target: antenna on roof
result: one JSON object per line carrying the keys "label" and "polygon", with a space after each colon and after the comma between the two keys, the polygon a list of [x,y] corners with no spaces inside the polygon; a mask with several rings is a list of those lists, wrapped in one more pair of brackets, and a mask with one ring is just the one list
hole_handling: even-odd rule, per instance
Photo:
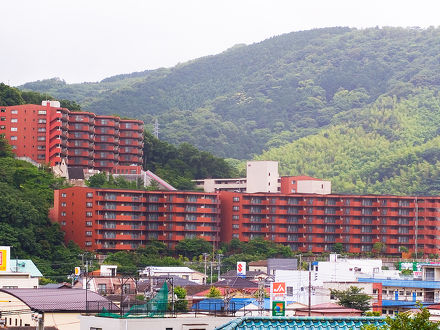
{"label": "antenna on roof", "polygon": [[159,139],[159,125],[158,120],[156,117],[155,119],[153,133],[156,138]]}

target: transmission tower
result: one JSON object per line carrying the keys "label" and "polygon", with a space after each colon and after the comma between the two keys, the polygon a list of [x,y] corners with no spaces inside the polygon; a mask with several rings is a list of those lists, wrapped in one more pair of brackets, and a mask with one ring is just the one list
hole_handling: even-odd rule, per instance
{"label": "transmission tower", "polygon": [[159,119],[155,118],[154,125],[153,133],[156,138],[159,139],[159,125],[158,120]]}

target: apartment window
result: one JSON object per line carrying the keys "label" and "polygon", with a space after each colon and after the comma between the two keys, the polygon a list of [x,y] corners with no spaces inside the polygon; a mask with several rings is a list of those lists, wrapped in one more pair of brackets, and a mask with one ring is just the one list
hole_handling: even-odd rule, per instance
{"label": "apartment window", "polygon": [[92,231],[86,231],[86,236],[92,236]]}
{"label": "apartment window", "polygon": [[46,115],[46,110],[39,110],[38,113],[40,115]]}
{"label": "apartment window", "polygon": [[18,114],[18,110],[11,110],[11,114]]}
{"label": "apartment window", "polygon": [[232,233],[232,238],[240,239],[239,238],[239,234],[238,233],[234,233],[233,235]]}
{"label": "apartment window", "polygon": [[40,127],[40,129],[39,127],[37,131],[40,132],[46,132],[46,128],[44,127]]}
{"label": "apartment window", "polygon": [[46,119],[38,119],[38,123],[41,124],[45,124],[46,123]]}
{"label": "apartment window", "polygon": [[11,118],[11,123],[17,123],[18,121],[18,119],[16,118]]}
{"label": "apartment window", "polygon": [[61,205],[62,207],[66,207],[66,203],[64,202],[62,202]]}
{"label": "apartment window", "polygon": [[61,225],[64,226],[66,225],[66,221],[61,221]]}
{"label": "apartment window", "polygon": [[93,203],[91,202],[86,202],[86,207],[90,208],[91,207],[93,206]]}
{"label": "apartment window", "polygon": [[239,229],[239,225],[237,224],[233,224],[232,227],[234,229]]}
{"label": "apartment window", "polygon": [[46,136],[38,136],[37,139],[37,141],[45,141],[46,140]]}
{"label": "apartment window", "polygon": [[6,117],[0,117],[0,121],[6,121]]}
{"label": "apartment window", "polygon": [[39,145],[41,146],[37,146],[37,150],[44,150],[47,148],[43,145]]}
{"label": "apartment window", "polygon": [[16,140],[19,138],[16,136],[12,136],[11,135],[10,140]]}
{"label": "apartment window", "polygon": [[232,220],[239,220],[239,215],[233,215],[232,218]]}
{"label": "apartment window", "polygon": [[93,213],[91,212],[86,212],[86,217],[92,217]]}
{"label": "apartment window", "polygon": [[1,108],[0,111],[1,112],[5,112],[7,110],[5,108]]}
{"label": "apartment window", "polygon": [[62,197],[67,197],[66,193],[62,193],[61,196]]}
{"label": "apartment window", "polygon": [[93,225],[92,221],[86,221],[86,226],[91,227]]}
{"label": "apartment window", "polygon": [[40,156],[39,154],[37,158],[40,159],[45,159],[45,155],[44,154],[40,154]]}
{"label": "apartment window", "polygon": [[92,192],[88,192],[86,195],[87,198],[92,198],[93,197],[93,193]]}
{"label": "apartment window", "polygon": [[15,145],[11,145],[11,149],[13,150],[17,149],[17,146]]}
{"label": "apartment window", "polygon": [[61,212],[61,216],[66,216],[66,212]]}
{"label": "apartment window", "polygon": [[11,131],[18,131],[18,128],[16,127],[11,127]]}
{"label": "apartment window", "polygon": [[239,202],[240,200],[240,198],[238,197],[233,197],[233,202]]}
{"label": "apartment window", "polygon": [[232,210],[233,208],[233,211],[239,211],[240,209],[240,207],[238,206],[233,206]]}
{"label": "apartment window", "polygon": [[5,128],[6,130],[6,126],[4,125],[0,125],[0,129],[4,130]]}
{"label": "apartment window", "polygon": [[88,241],[86,241],[85,245],[87,246],[91,246],[92,244],[92,242]]}

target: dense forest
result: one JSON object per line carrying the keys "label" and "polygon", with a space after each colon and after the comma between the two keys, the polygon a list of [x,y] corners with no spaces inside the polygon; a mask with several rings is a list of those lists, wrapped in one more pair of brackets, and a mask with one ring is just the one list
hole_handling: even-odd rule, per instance
{"label": "dense forest", "polygon": [[65,181],[55,178],[49,168],[38,168],[24,161],[14,159],[9,146],[4,138],[0,137],[0,245],[12,246],[12,257],[17,258],[31,258],[43,274],[57,280],[64,280],[66,276],[73,273],[74,267],[80,265],[79,257],[80,249],[72,243],[64,246],[63,234],[58,225],[51,223],[48,217],[48,211],[53,205],[53,190],[63,187]]}
{"label": "dense forest", "polygon": [[22,89],[50,93],[57,97],[71,99],[98,113],[116,113],[141,118],[148,124],[157,118],[161,126],[161,140],[177,145],[185,141],[219,156],[240,159],[262,159],[279,160],[281,174],[316,176],[333,181],[333,191],[348,193],[440,194],[437,168],[438,157],[440,86],[440,28],[387,28],[361,29],[329,28],[289,33],[250,45],[238,45],[218,55],[208,56],[172,67],[111,77],[98,83],[68,84],[58,78],[25,84]]}

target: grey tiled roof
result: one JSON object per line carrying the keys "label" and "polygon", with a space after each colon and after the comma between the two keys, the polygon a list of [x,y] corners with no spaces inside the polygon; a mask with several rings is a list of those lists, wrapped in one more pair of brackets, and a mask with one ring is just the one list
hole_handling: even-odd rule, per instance
{"label": "grey tiled roof", "polygon": [[[78,289],[58,290],[60,289],[0,289],[0,292],[5,292],[21,300],[22,301],[33,310],[45,312],[52,311],[79,312],[86,311],[86,290]],[[107,299],[96,293],[87,290],[88,311],[100,311],[104,308],[115,311],[119,308]]]}

